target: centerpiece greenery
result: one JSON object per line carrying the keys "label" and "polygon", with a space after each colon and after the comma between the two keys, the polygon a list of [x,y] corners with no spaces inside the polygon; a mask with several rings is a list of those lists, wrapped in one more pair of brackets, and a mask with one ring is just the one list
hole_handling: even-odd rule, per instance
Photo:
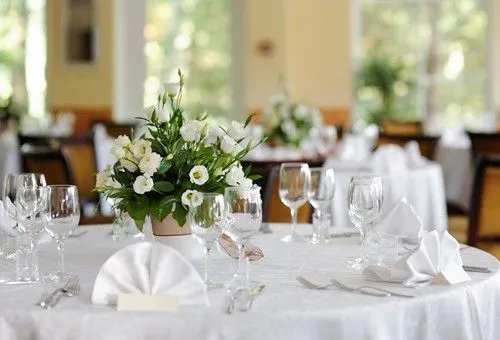
{"label": "centerpiece greenery", "polygon": [[283,86],[283,91],[271,97],[268,106],[263,113],[263,123],[268,143],[272,145],[279,145],[295,147],[299,147],[301,142],[309,136],[309,132],[313,127],[317,127],[321,125],[321,114],[319,110],[311,107],[299,102],[293,103],[290,98],[290,94],[286,87],[287,86]]}
{"label": "centerpiece greenery", "polygon": [[252,186],[252,181],[259,177],[249,175],[250,168],[243,169],[239,161],[261,142],[253,143],[247,138],[246,128],[251,119],[251,115],[243,124],[233,121],[226,127],[208,123],[206,112],[198,114],[195,119],[188,119],[185,115],[181,104],[184,81],[183,76],[179,69],[179,84],[166,84],[165,91],[158,96],[157,104],[145,109],[145,117],[137,117],[144,122],[145,132],[133,141],[126,136],[118,136],[111,151],[117,160],[113,167],[97,174],[96,179],[96,191],[114,200],[115,209],[129,214],[141,231],[147,215],[162,222],[170,213],[180,226],[184,226],[189,208],[200,205],[202,200],[201,192],[217,192],[222,193],[227,186]]}

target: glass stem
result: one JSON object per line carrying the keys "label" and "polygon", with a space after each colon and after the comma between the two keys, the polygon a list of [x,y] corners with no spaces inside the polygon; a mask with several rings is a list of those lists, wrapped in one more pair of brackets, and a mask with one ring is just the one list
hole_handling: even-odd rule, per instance
{"label": "glass stem", "polygon": [[57,241],[58,261],[58,271],[59,273],[63,273],[64,271],[64,239],[60,238],[59,238],[55,241]]}
{"label": "glass stem", "polygon": [[207,242],[205,249],[204,266],[204,281],[207,285],[209,281],[209,274],[208,276],[209,268],[209,255],[212,245],[212,243],[211,242]]}
{"label": "glass stem", "polygon": [[238,250],[238,267],[237,271],[238,275],[244,275],[243,271],[244,267],[245,252],[244,251],[244,243],[239,243],[237,244]]}
{"label": "glass stem", "polygon": [[291,218],[292,223],[291,228],[291,235],[294,236],[295,236],[295,232],[297,221],[297,209],[293,208],[290,208]]}
{"label": "glass stem", "polygon": [[366,262],[366,244],[367,236],[366,238],[366,233],[363,228],[361,232],[360,231],[361,241],[361,245],[360,250],[361,248],[361,254],[360,259],[361,257],[361,262],[364,263]]}

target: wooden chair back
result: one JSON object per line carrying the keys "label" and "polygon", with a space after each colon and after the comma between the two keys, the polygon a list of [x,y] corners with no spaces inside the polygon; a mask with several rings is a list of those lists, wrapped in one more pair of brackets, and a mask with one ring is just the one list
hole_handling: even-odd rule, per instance
{"label": "wooden chair back", "polygon": [[134,131],[137,127],[137,125],[135,124],[129,123],[131,124],[125,123],[117,123],[109,121],[103,121],[95,120],[97,121],[93,121],[92,126],[94,126],[98,124],[100,124],[104,126],[108,135],[114,138],[116,138],[121,135],[126,135],[130,137],[132,140]]}
{"label": "wooden chair back", "polygon": [[419,146],[421,154],[428,159],[434,159],[434,153],[436,149],[439,137],[435,136],[425,136],[421,135],[417,136],[407,135],[394,135],[383,133],[379,135],[377,144],[378,146],[386,144],[394,144],[404,146],[411,141],[416,141]]}
{"label": "wooden chair back", "polygon": [[423,135],[423,127],[421,121],[397,121],[387,120],[382,123],[382,129],[383,133],[393,135],[400,135],[407,136],[409,135],[414,136]]}
{"label": "wooden chair back", "polygon": [[55,149],[49,146],[29,146],[31,147],[21,149],[21,161],[24,172],[37,173],[44,174],[48,185],[61,184],[72,184],[71,174],[67,166],[66,161],[59,149]]}
{"label": "wooden chair back", "polygon": [[472,157],[473,165],[477,159],[479,155],[496,154],[500,154],[500,133],[480,133],[467,131],[468,136],[471,141]]}
{"label": "wooden chair back", "polygon": [[500,226],[498,222],[500,219],[500,206],[498,203],[500,200],[500,157],[493,155],[480,155],[476,163],[475,173],[473,187],[470,204],[469,215],[468,244],[475,246],[480,241],[496,241],[500,240]]}

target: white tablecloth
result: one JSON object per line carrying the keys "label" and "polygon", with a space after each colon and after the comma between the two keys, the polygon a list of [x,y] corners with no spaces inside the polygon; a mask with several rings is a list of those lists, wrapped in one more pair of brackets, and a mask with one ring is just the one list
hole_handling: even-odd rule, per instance
{"label": "white tablecloth", "polygon": [[[358,237],[338,238],[328,244],[318,245],[281,243],[279,239],[290,225],[271,225],[275,232],[271,234],[257,234],[252,241],[263,249],[265,256],[261,261],[252,264],[252,278],[266,284],[264,292],[256,299],[252,312],[227,315],[221,312],[224,290],[209,291],[211,307],[190,308],[177,313],[159,312],[117,312],[111,307],[90,305],[90,295],[94,279],[101,264],[123,244],[113,243],[108,235],[109,227],[95,227],[85,236],[67,241],[67,270],[81,275],[81,296],[63,299],[54,310],[44,311],[33,305],[48,287],[43,284],[18,286],[0,286],[0,339],[208,339],[356,339],[405,340],[443,339],[450,340],[497,339],[500,332],[500,276],[498,260],[483,252],[471,247],[462,251],[465,264],[489,267],[496,272],[489,274],[470,273],[473,281],[452,286],[434,285],[418,289],[405,288],[394,284],[378,283],[374,285],[417,295],[414,299],[372,297],[332,289],[319,291],[305,289],[294,280],[298,274],[320,283],[334,277],[352,286],[366,283],[359,274],[345,270],[346,257],[358,254]],[[233,270],[234,261],[220,254],[214,253],[211,270],[218,279],[227,279]],[[43,271],[54,269],[56,262],[55,244],[40,244],[40,258]],[[203,264],[199,261],[194,264],[201,270]],[[305,226],[300,229],[309,231],[311,227]]]}
{"label": "white tablecloth", "polygon": [[469,146],[461,146],[441,145],[436,149],[435,159],[442,167],[446,196],[447,200],[451,202],[458,203],[464,207],[468,207],[472,187],[474,170],[472,166],[471,155],[471,151]]}
{"label": "white tablecloth", "polygon": [[[429,162],[426,166],[416,169],[409,169],[395,170],[390,172],[376,173],[382,177],[384,194],[383,204],[381,216],[387,213],[391,208],[401,197],[406,196],[408,200],[422,220],[426,229],[435,229],[442,230],[447,228],[447,223],[446,200],[445,196],[442,172],[440,166],[433,162]],[[360,170],[361,165],[357,163],[340,162],[334,159],[330,159],[325,163],[325,167],[331,167],[335,170],[336,184],[336,188],[333,212],[335,225],[343,227],[351,225],[348,215],[347,210],[348,184],[351,177],[355,175],[371,174],[371,172]]]}

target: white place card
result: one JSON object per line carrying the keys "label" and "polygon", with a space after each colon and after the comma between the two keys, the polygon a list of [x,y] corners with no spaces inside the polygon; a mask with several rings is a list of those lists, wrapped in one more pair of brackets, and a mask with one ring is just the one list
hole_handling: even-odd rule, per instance
{"label": "white place card", "polygon": [[461,266],[450,266],[440,272],[433,280],[432,284],[446,284],[450,285],[459,283],[471,280],[470,276],[465,272]]}
{"label": "white place card", "polygon": [[120,311],[178,311],[179,305],[179,299],[177,295],[169,294],[159,294],[155,295],[143,294],[119,294],[117,300],[117,310]]}

